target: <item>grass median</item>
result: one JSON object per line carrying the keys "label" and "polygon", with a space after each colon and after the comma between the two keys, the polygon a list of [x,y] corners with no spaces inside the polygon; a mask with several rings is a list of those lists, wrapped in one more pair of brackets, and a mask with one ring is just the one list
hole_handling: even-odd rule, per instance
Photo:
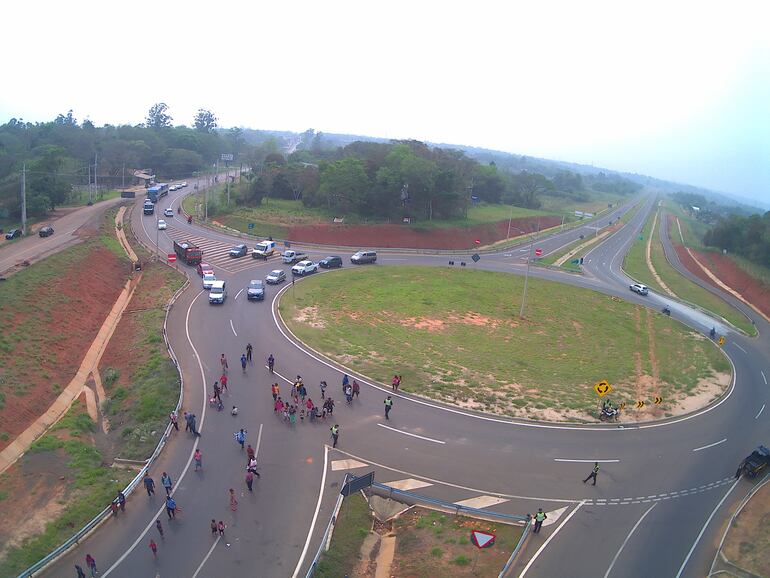
{"label": "grass median", "polygon": [[525,319],[518,317],[524,281],[521,277],[486,271],[411,267],[372,267],[319,275],[297,284],[283,295],[279,308],[284,321],[299,338],[342,364],[385,384],[396,374],[403,375],[403,390],[468,408],[506,415],[561,421],[595,421],[598,398],[591,386],[606,378],[614,387],[613,399],[618,402],[651,401],[656,395],[664,398],[664,404],[629,414],[629,419],[649,419],[693,409],[719,395],[728,381],[729,364],[712,343],[670,318],[648,309],[587,290],[530,278]]}

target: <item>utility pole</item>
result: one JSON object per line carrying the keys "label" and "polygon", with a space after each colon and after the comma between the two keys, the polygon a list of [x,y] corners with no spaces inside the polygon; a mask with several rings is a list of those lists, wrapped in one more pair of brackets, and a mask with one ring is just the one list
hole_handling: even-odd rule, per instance
{"label": "utility pole", "polygon": [[94,182],[95,196],[98,196],[98,182],[97,178],[98,168],[98,153],[95,153],[94,174]]}
{"label": "utility pole", "polygon": [[91,166],[89,163],[88,168],[88,185],[89,203],[92,202],[92,196],[91,175]]}
{"label": "utility pole", "polygon": [[125,163],[123,163],[122,168],[122,189],[125,189]]}
{"label": "utility pole", "polygon": [[23,165],[21,183],[21,221],[22,235],[26,235],[26,223],[27,219],[26,204],[26,164],[24,163]]}
{"label": "utility pole", "polygon": [[520,318],[524,318],[524,314],[526,299],[528,284],[528,278],[530,267],[530,263],[532,255],[533,244],[535,239],[539,233],[539,219],[538,217],[537,226],[537,231],[535,235],[531,237],[530,245],[529,247],[527,259],[527,264],[525,276],[525,282],[523,291],[522,302],[520,312]]}

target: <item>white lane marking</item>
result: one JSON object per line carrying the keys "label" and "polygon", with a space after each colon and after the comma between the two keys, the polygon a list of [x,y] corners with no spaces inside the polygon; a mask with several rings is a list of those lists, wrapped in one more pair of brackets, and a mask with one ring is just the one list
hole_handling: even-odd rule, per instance
{"label": "white lane marking", "polygon": [[331,470],[335,471],[353,469],[357,468],[366,467],[367,464],[356,460],[350,459],[344,459],[342,460],[333,460],[331,463]]}
{"label": "white lane marking", "polygon": [[735,343],[733,345],[738,348],[745,353],[747,353],[747,351],[742,347],[739,344]]}
{"label": "white lane marking", "polygon": [[[589,427],[575,425],[571,426],[532,422],[522,422],[469,413],[400,394],[393,393],[391,388],[379,385],[358,377],[358,382],[393,396],[418,405],[422,405],[437,410],[455,414],[474,419],[511,426],[572,431],[587,431],[624,432],[668,426],[673,425],[699,417],[716,409],[730,398],[734,391],[737,380],[737,371],[732,361],[728,356],[733,372],[733,378],[728,393],[716,403],[700,411],[667,421],[642,425],[629,425],[621,428]],[[282,293],[292,287],[290,282],[280,290],[274,297],[271,303],[271,311],[275,325],[286,340],[303,354],[334,371],[341,373],[340,367],[323,358],[322,354],[303,344],[298,339],[288,328],[278,321],[277,308],[276,304]],[[342,366],[347,373],[355,373],[350,369]]]}
{"label": "white lane marking", "polygon": [[244,290],[243,288],[240,290],[239,290],[234,299],[237,300],[237,299]]}
{"label": "white lane marking", "polygon": [[258,457],[260,447],[263,428],[263,424],[260,424],[257,441],[256,443],[255,454],[255,458]]}
{"label": "white lane marking", "polygon": [[727,441],[727,438],[725,438],[721,440],[708,445],[693,449],[692,451],[695,452],[710,448],[725,442]]}
{"label": "white lane marking", "polygon": [[572,499],[564,499],[529,496],[513,495],[495,491],[470,487],[457,484],[417,474],[372,461],[352,454],[343,450],[337,449],[337,452],[346,456],[367,462],[368,464],[396,472],[400,474],[422,479],[437,484],[445,485],[445,486],[481,494],[492,494],[512,499],[518,499],[533,500],[543,502],[555,502],[562,503],[577,504],[579,501]]}
{"label": "white lane marking", "polygon": [[319,494],[315,511],[310,525],[305,543],[301,554],[291,578],[297,578],[306,555],[312,538],[315,525],[317,520],[321,505],[325,487],[325,483],[328,466],[328,457],[329,447],[325,443],[324,448],[324,467],[319,490]]}
{"label": "white lane marking", "polygon": [[426,482],[412,478],[409,478],[390,482],[386,482],[385,485],[401,490],[406,491],[427,487],[432,486],[432,483]]}
{"label": "white lane marking", "polygon": [[608,578],[616,562],[620,556],[623,550],[634,533],[638,527],[644,519],[649,513],[658,503],[655,503],[647,509],[644,513],[636,523],[631,530],[624,540],[614,557],[603,578]]}
{"label": "white lane marking", "polygon": [[761,370],[760,372],[762,377],[765,384],[766,386],[768,383],[767,379],[763,371]]}
{"label": "white lane marking", "polygon": [[584,505],[585,501],[581,501],[573,510],[545,541],[532,557],[519,575],[519,578],[523,578],[529,569],[554,537],[555,537],[577,511]]}
{"label": "white lane marking", "polygon": [[741,480],[741,478],[737,478],[726,493],[715,507],[700,531],[679,570],[675,578],[680,578],[687,564],[710,522],[716,513],[730,494]]}
{"label": "white lane marking", "polygon": [[545,526],[549,526],[556,523],[559,519],[566,511],[568,507],[566,506],[552,511],[546,512],[546,518],[542,525]]}
{"label": "white lane marking", "polygon": [[[165,500],[155,515],[151,517],[149,523],[127,550],[101,575],[106,577],[121,564],[143,539],[151,528],[155,527],[155,520],[159,518],[165,509]],[[185,330],[187,339],[199,367],[201,381],[201,385],[203,390],[203,399],[206,400],[206,383],[204,371],[200,356],[192,341],[189,330],[189,321],[191,309],[197,300],[205,291],[200,291],[193,299],[188,307],[185,320]],[[198,446],[197,441],[192,446],[187,462],[176,482],[172,495],[176,493],[191,464],[195,450]],[[202,403],[201,417],[199,427],[200,432],[203,428],[205,420],[207,403]]]}
{"label": "white lane marking", "polygon": [[231,318],[230,323],[231,329],[233,333],[236,337],[238,336],[234,328],[233,322]]}
{"label": "white lane marking", "polygon": [[197,578],[198,575],[215,548],[220,541],[222,536],[218,535],[215,541],[210,548],[206,555],[203,559],[201,563],[192,576],[192,578]]}
{"label": "white lane marking", "polygon": [[763,404],[761,408],[754,418],[755,420],[759,418],[759,417],[763,412],[765,408],[765,404]]}
{"label": "white lane marking", "polygon": [[471,508],[482,509],[502,503],[508,502],[508,499],[485,495],[454,502],[454,504]]}
{"label": "white lane marking", "polygon": [[435,443],[440,444],[444,444],[447,442],[415,434],[401,430],[379,423],[377,425],[380,427],[399,433],[409,436],[421,439]]}
{"label": "white lane marking", "polygon": [[554,461],[559,462],[564,462],[587,463],[592,463],[596,462],[601,463],[617,463],[621,461],[618,459],[568,459],[554,458]]}

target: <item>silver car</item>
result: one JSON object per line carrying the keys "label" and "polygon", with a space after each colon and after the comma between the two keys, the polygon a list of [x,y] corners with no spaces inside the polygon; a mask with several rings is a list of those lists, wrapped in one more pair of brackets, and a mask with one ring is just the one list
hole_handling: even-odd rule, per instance
{"label": "silver car", "polygon": [[286,279],[286,273],[282,270],[272,270],[267,276],[265,281],[269,284],[278,284],[284,282]]}

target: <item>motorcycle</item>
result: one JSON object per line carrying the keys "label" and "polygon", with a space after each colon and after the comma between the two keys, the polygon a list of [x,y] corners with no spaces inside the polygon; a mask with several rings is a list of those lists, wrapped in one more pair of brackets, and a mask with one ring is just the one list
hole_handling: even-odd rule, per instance
{"label": "motorcycle", "polygon": [[709,333],[710,337],[712,340],[716,339],[716,332],[714,327],[712,327]]}
{"label": "motorcycle", "polygon": [[619,417],[619,410],[615,408],[611,407],[603,407],[599,417],[601,422],[606,422],[608,421],[613,422],[617,422]]}
{"label": "motorcycle", "polygon": [[191,224],[193,219],[191,215],[189,216],[188,216],[187,220],[188,224]]}
{"label": "motorcycle", "polygon": [[662,313],[668,316],[672,315],[671,314],[671,311],[669,307],[667,306],[666,306],[662,309]]}

